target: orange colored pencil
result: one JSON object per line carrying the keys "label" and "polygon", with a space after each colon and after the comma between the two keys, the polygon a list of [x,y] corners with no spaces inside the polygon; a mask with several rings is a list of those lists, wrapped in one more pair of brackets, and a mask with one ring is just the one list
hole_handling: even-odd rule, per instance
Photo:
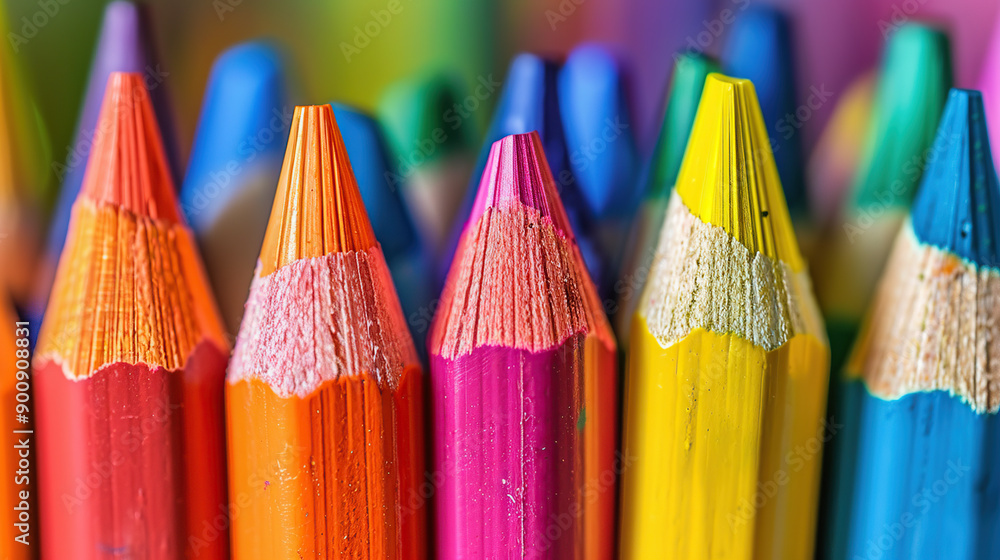
{"label": "orange colored pencil", "polygon": [[180,558],[218,560],[227,559],[223,392],[228,343],[191,234],[181,221],[162,142],[149,97],[140,74],[113,73],[109,79],[96,135],[81,191],[74,206],[66,246],[62,254],[37,347],[34,374],[39,454],[40,526],[42,557],[54,560],[176,560]]}
{"label": "orange colored pencil", "polygon": [[226,397],[229,433],[230,491],[236,508],[232,534],[234,560],[391,559],[422,559],[426,556],[425,517],[417,485],[423,466],[421,370],[381,249],[374,236],[330,105],[296,108],[276,196],[229,372]]}

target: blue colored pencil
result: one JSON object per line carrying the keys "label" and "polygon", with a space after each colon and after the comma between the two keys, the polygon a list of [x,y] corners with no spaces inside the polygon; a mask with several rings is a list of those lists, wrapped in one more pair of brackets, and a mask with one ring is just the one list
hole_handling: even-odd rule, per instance
{"label": "blue colored pencil", "polygon": [[280,171],[293,108],[288,104],[283,61],[279,53],[268,44],[252,42],[233,47],[221,54],[213,65],[203,101],[190,162],[180,195],[181,207],[199,242],[210,279],[229,333],[236,336],[267,224]]}
{"label": "blue colored pencil", "polygon": [[873,306],[848,367],[862,377],[866,390],[861,402],[861,422],[847,558],[982,560],[1000,558],[1000,334],[1000,186],[992,160],[981,93],[954,89],[950,93],[911,216],[899,234]]}
{"label": "blue colored pencil", "polygon": [[633,216],[642,196],[642,185],[639,180],[640,165],[624,80],[624,68],[615,55],[599,44],[583,44],[571,52],[559,74],[559,102],[565,133],[570,167],[579,182],[579,190],[596,224],[596,241],[605,262],[605,269],[592,274],[602,296],[608,296],[625,254],[624,248]]}

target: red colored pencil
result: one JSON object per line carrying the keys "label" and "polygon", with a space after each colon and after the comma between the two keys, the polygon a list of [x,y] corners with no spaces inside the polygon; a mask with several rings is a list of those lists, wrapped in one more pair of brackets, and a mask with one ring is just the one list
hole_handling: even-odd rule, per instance
{"label": "red colored pencil", "polygon": [[109,79],[96,136],[42,328],[35,358],[42,554],[45,559],[102,560],[128,558],[133,560],[228,559],[222,394],[228,344],[191,234],[181,221],[161,137],[141,74],[114,73]]}

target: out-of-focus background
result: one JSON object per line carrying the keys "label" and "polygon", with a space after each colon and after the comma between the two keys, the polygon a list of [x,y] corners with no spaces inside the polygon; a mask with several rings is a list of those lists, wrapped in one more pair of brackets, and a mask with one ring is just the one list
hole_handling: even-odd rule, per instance
{"label": "out-of-focus background", "polygon": [[[480,78],[502,79],[511,56],[524,50],[561,57],[582,40],[595,40],[614,46],[630,64],[629,89],[640,145],[648,152],[658,125],[657,115],[675,52],[690,49],[719,54],[733,15],[762,0],[159,0],[151,3],[156,37],[176,110],[182,153],[189,150],[204,87],[212,61],[226,47],[248,39],[269,38],[284,46],[291,57],[295,104],[340,100],[371,109],[388,83],[429,70],[450,69],[472,86]],[[994,0],[775,0],[793,19],[800,99],[805,99],[813,86],[841,95],[853,79],[875,65],[887,32],[909,18],[939,22],[949,30],[953,41],[957,87],[974,87],[998,6]],[[105,0],[7,0],[9,39],[26,70],[50,135],[55,160],[64,160],[71,141]],[[827,101],[803,123],[805,152],[809,152],[835,104]],[[488,99],[471,117],[483,125],[488,120],[494,99]]]}

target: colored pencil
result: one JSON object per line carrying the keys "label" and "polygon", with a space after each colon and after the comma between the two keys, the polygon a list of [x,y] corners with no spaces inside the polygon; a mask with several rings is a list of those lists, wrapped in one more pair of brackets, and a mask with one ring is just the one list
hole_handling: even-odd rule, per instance
{"label": "colored pencil", "polygon": [[282,57],[276,49],[264,43],[243,43],[222,53],[213,66],[206,89],[188,168],[180,194],[181,207],[196,236],[205,259],[207,271],[229,332],[234,337],[238,330],[257,257],[268,219],[282,160],[284,142],[290,122],[292,107],[288,105]]}
{"label": "colored pencil", "polygon": [[825,457],[818,549],[821,558],[847,560],[845,545],[850,519],[851,503],[859,414],[858,408],[864,389],[843,367],[875,286],[924,169],[937,125],[952,79],[948,38],[940,30],[922,23],[907,23],[890,36],[884,56],[862,158],[845,205],[824,234],[812,263],[817,292],[831,344],[830,426],[837,426],[837,434],[829,443]]}
{"label": "colored pencil", "polygon": [[862,398],[861,415],[848,558],[988,560],[1000,557],[1000,360],[1000,186],[992,160],[982,97],[978,91],[952,89],[911,215],[899,234],[848,370],[861,377],[867,390]]}
{"label": "colored pencil", "polygon": [[142,73],[150,90],[159,127],[162,133],[172,179],[179,180],[180,158],[174,133],[166,82],[169,75],[155,52],[148,5],[119,0],[106,5],[103,21],[91,66],[73,143],[68,149],[64,163],[54,163],[53,167],[62,184],[50,224],[45,259],[37,281],[34,307],[30,314],[33,323],[38,323],[46,306],[58,262],[66,240],[72,209],[84,180],[85,169],[98,133],[99,115],[105,95],[105,87],[112,72],[127,72]]}
{"label": "colored pencil", "polygon": [[76,203],[36,351],[34,374],[39,452],[40,528],[42,557],[86,560],[125,557],[140,559],[221,559],[229,556],[224,522],[229,514],[226,505],[222,395],[225,364],[230,349],[190,232],[182,223],[163,143],[142,74],[111,73],[82,189]]}
{"label": "colored pencil", "polygon": [[[838,99],[831,116],[825,126],[815,148],[809,158],[807,168],[807,182],[810,205],[810,214],[818,229],[823,230],[835,219],[846,201],[852,180],[858,169],[862,155],[863,143],[857,140],[863,137],[872,118],[872,108],[877,75],[874,71],[865,73],[852,82]],[[820,260],[826,255],[814,255]]]}
{"label": "colored pencil", "polygon": [[494,144],[429,336],[434,432],[434,471],[442,476],[435,503],[438,558],[607,559],[613,555],[616,476],[622,467],[615,455],[617,428],[616,350],[613,336],[575,242],[537,133],[507,136]]}
{"label": "colored pencil", "polygon": [[755,86],[787,204],[794,223],[799,230],[806,225],[808,206],[801,141],[801,127],[806,123],[797,115],[798,103],[796,94],[795,49],[793,45],[792,26],[787,15],[781,10],[770,5],[751,4],[736,17],[727,36],[721,59],[724,71],[729,75],[751,80]]}
{"label": "colored pencil", "polygon": [[667,212],[662,236],[631,332],[625,406],[624,456],[632,465],[623,474],[621,554],[623,559],[652,558],[802,559],[812,556],[820,468],[829,350],[805,265],[799,251],[752,83],[712,73],[707,78],[687,150]]}
{"label": "colored pencil", "polygon": [[226,397],[229,432],[230,493],[242,509],[233,520],[233,559],[310,560],[325,558],[380,559],[424,558],[426,554],[424,499],[418,492],[423,465],[421,369],[399,305],[382,251],[371,227],[330,105],[296,107],[271,216],[228,376]]}
{"label": "colored pencil", "polygon": [[0,364],[0,409],[3,413],[0,425],[5,440],[0,451],[0,463],[4,476],[0,483],[0,503],[6,504],[0,511],[0,557],[9,560],[31,560],[37,557],[37,531],[34,481],[37,475],[31,420],[34,404],[30,398],[30,385],[29,350],[27,346],[29,323],[16,323],[17,317],[7,298],[0,294],[0,354],[6,358]]}
{"label": "colored pencil", "polygon": [[499,100],[482,146],[459,213],[460,219],[453,224],[447,249],[440,260],[442,279],[450,268],[468,217],[477,197],[479,184],[489,159],[493,143],[509,135],[537,131],[541,139],[547,159],[580,250],[592,276],[604,272],[604,260],[598,246],[591,238],[594,232],[593,217],[582,194],[580,185],[570,165],[560,111],[557,83],[560,65],[532,53],[521,53],[512,60],[505,78]]}
{"label": "colored pencil", "polygon": [[434,308],[433,301],[438,294],[434,291],[433,264],[422,244],[400,190],[392,186],[391,175],[395,171],[383,132],[377,121],[366,113],[342,104],[332,104],[335,118],[345,146],[373,230],[380,244],[397,292],[403,312],[419,353],[425,359],[425,340]]}
{"label": "colored pencil", "polygon": [[615,315],[615,329],[621,347],[627,346],[628,333],[641,291],[646,282],[662,227],[668,202],[676,181],[707,75],[719,70],[717,61],[705,55],[683,53],[677,55],[663,114],[662,123],[653,153],[643,172],[643,199],[635,217],[627,248],[627,254],[614,287],[618,305]]}
{"label": "colored pencil", "polygon": [[569,165],[579,183],[579,190],[595,223],[595,241],[604,262],[604,270],[591,273],[603,298],[609,295],[624,253],[624,246],[632,218],[640,201],[639,164],[634,127],[629,107],[624,64],[607,48],[597,44],[584,43],[571,51],[559,74],[559,104],[565,134]]}
{"label": "colored pencil", "polygon": [[473,143],[478,139],[477,124],[478,114],[489,100],[495,86],[489,78],[476,85],[480,95],[465,93],[464,84],[447,74],[432,74],[427,76],[393,84],[379,100],[376,115],[385,128],[396,160],[398,175],[393,177],[393,188],[401,189],[427,247],[437,256],[443,248],[451,226],[456,217],[472,167],[474,155]]}

